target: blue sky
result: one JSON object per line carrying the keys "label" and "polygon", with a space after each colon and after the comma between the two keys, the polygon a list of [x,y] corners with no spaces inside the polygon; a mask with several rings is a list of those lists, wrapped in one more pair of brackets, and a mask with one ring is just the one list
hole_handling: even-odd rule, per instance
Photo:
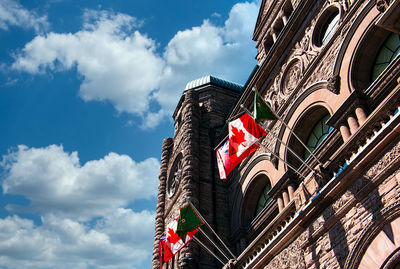
{"label": "blue sky", "polygon": [[255,65],[255,42],[251,40],[260,1],[209,0],[139,1],[115,0],[111,1],[43,0],[0,0],[0,202],[0,268],[150,268],[153,242],[155,209],[162,139],[173,136],[172,113],[187,82],[211,74],[243,85]]}

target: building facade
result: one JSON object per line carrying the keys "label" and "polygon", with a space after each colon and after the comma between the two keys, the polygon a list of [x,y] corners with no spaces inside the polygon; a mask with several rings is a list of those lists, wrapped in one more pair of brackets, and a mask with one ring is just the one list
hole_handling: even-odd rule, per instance
{"label": "building facade", "polygon": [[[179,208],[190,201],[196,206],[207,221],[235,254],[236,258],[222,264],[192,241],[162,268],[400,268],[400,31],[400,0],[325,0],[262,0],[253,36],[257,49],[257,65],[244,86],[239,85],[210,76],[188,83],[174,113],[175,136],[164,140],[162,151],[153,258],[153,268],[159,268],[158,251],[158,239],[165,231],[166,225],[179,216]],[[261,141],[261,147],[238,165],[225,182],[219,179],[214,148],[227,136],[227,122],[242,112],[241,104],[252,110],[253,98],[252,87],[257,88],[263,98],[282,120],[267,122],[265,126],[270,131]]]}

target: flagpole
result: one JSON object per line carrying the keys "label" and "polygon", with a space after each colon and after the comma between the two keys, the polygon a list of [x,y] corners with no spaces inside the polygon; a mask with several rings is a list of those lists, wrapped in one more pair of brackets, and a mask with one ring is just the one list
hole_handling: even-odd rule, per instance
{"label": "flagpole", "polygon": [[[310,154],[321,166],[322,164],[322,163],[304,143],[296,134],[285,122],[278,114],[274,112],[268,104],[264,102],[264,103],[270,110],[279,121],[281,121],[284,126],[288,128],[289,132],[295,136],[300,143]],[[252,90],[255,91],[257,90],[253,87]]]}
{"label": "flagpole", "polygon": [[234,255],[222,240],[218,235],[208,223],[204,218],[193,204],[189,201],[188,203],[190,203],[193,208],[196,212],[203,222],[212,232],[216,237],[228,251],[232,257],[236,260],[237,260],[236,256]]}
{"label": "flagpole", "polygon": [[206,237],[217,250],[219,250],[219,251],[227,260],[231,260],[230,259],[216,244],[203,230],[199,227],[197,229]]}
{"label": "flagpole", "polygon": [[279,159],[283,162],[296,173],[304,179],[305,179],[305,176],[302,174],[291,165],[288,163],[282,158],[275,153],[271,150],[268,148],[264,146],[263,146],[258,140],[257,145],[267,150],[273,155]]}
{"label": "flagpole", "polygon": [[[311,171],[316,172],[313,168],[306,164],[303,159],[299,156],[285,143],[276,135],[266,126],[265,125],[261,127],[264,128],[270,133],[281,143],[299,160],[304,164],[302,165],[304,165],[311,170]],[[246,112],[254,119],[254,117],[252,113],[242,104],[241,105],[241,106],[244,110]]]}
{"label": "flagpole", "polygon": [[[192,237],[195,242],[199,244],[199,245],[205,249],[213,256],[223,265],[225,265],[225,263],[214,253],[205,245],[196,237],[195,236],[194,234]],[[229,259],[228,260],[229,262]]]}

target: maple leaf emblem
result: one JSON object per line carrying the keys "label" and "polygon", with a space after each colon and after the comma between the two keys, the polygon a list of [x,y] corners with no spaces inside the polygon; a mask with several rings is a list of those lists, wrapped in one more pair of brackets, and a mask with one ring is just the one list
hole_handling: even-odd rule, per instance
{"label": "maple leaf emblem", "polygon": [[181,240],[181,239],[178,235],[173,229],[169,228],[168,229],[168,235],[167,239],[170,243],[175,244]]}
{"label": "maple leaf emblem", "polygon": [[234,150],[234,152],[237,152],[238,150],[239,145],[246,141],[245,138],[245,133],[240,128],[240,130],[233,126],[231,126],[231,128],[233,135],[230,140],[232,141],[232,145],[231,146]]}

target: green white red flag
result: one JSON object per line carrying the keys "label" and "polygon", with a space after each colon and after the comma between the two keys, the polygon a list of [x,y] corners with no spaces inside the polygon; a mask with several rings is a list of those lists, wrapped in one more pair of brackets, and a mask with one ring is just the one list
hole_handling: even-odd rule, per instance
{"label": "green white red flag", "polygon": [[179,237],[185,241],[186,241],[187,235],[189,233],[193,231],[198,228],[204,224],[200,217],[193,208],[191,204],[190,203],[185,206],[181,208],[180,207],[180,212],[178,220],[177,229],[177,233]]}
{"label": "green white red flag", "polygon": [[273,113],[269,106],[267,105],[259,94],[257,90],[255,90],[254,101],[254,119],[256,123],[267,120],[276,120],[277,116]]}

